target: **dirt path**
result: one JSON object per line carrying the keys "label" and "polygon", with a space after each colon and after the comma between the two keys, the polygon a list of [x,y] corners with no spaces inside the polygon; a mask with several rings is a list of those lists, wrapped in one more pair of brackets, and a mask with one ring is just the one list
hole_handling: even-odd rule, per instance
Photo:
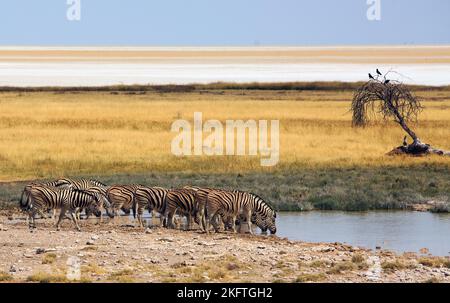
{"label": "dirt path", "polygon": [[400,255],[387,251],[373,251],[336,243],[308,243],[288,240],[272,236],[248,235],[225,233],[207,235],[194,231],[190,232],[157,228],[144,230],[125,225],[114,225],[110,223],[96,224],[96,220],[82,221],[82,232],[76,232],[69,221],[65,221],[60,232],[56,232],[52,220],[38,221],[38,229],[31,233],[26,225],[23,214],[2,213],[0,217],[0,281],[60,281],[65,282],[72,278],[85,282],[107,281],[116,282],[270,282],[381,282],[450,282],[450,259],[434,257],[427,255],[419,256],[411,253]]}

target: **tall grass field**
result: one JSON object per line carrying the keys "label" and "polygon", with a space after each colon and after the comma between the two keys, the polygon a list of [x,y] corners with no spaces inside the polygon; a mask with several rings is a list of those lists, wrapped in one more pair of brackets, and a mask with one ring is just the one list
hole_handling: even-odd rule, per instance
{"label": "tall grass field", "polygon": [[[264,196],[281,209],[353,209],[402,208],[409,203],[425,202],[431,199],[447,200],[450,196],[450,159],[443,157],[392,157],[385,154],[402,143],[404,133],[396,124],[379,120],[364,128],[352,128],[350,106],[354,85],[335,84],[299,87],[280,86],[215,84],[208,86],[149,89],[145,87],[129,89],[117,88],[98,90],[45,89],[41,90],[5,89],[0,94],[0,182],[0,201],[9,203],[17,200],[23,181],[38,179],[50,179],[63,176],[78,177],[95,177],[110,183],[149,183],[153,185],[176,186],[187,184],[238,187],[254,191]],[[172,123],[177,119],[193,120],[193,112],[203,112],[203,120],[216,119],[225,123],[226,119],[280,120],[280,161],[274,167],[260,167],[260,156],[194,156],[176,157],[171,152],[171,142],[176,134],[170,131]],[[450,150],[450,91],[448,87],[439,88],[417,87],[413,90],[421,98],[424,109],[413,127],[423,141],[440,148]]]}

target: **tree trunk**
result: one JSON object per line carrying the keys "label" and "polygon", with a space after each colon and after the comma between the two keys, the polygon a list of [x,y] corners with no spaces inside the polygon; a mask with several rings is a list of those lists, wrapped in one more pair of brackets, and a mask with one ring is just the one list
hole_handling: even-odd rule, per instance
{"label": "tree trunk", "polygon": [[413,131],[409,128],[401,114],[398,111],[393,105],[392,108],[392,109],[397,119],[397,123],[401,124],[400,125],[405,131],[413,140],[413,144],[421,144],[420,141],[414,131]]}

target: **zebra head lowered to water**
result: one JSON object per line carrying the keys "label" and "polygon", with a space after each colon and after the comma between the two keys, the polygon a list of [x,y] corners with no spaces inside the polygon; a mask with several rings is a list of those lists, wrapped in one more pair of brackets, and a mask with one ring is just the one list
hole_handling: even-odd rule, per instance
{"label": "zebra head lowered to water", "polygon": [[260,228],[262,232],[267,232],[268,229],[271,234],[275,234],[277,229],[276,228],[276,213],[274,209],[266,202],[262,198],[257,195],[253,193],[248,194],[253,197],[256,202],[256,206],[252,215],[251,219],[253,224],[256,224]]}

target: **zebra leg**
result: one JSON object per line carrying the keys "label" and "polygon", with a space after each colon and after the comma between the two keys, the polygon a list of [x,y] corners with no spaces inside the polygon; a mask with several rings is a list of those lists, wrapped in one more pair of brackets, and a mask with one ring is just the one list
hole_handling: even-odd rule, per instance
{"label": "zebra leg", "polygon": [[251,217],[251,212],[248,212],[247,215],[246,219],[247,221],[249,232],[251,234],[253,234],[252,226]]}
{"label": "zebra leg", "polygon": [[143,216],[144,208],[140,206],[138,206],[137,211],[138,226],[142,228],[143,226],[144,228],[143,223]]}
{"label": "zebra leg", "polygon": [[75,225],[77,230],[80,231],[81,231],[81,229],[78,224],[77,215],[75,211],[70,211],[70,214]]}
{"label": "zebra leg", "polygon": [[188,214],[187,217],[187,221],[186,230],[189,231],[191,229],[192,225],[192,221],[193,219],[191,214]]}
{"label": "zebra leg", "polygon": [[56,208],[52,210],[51,220],[52,218],[52,220],[56,220]]}
{"label": "zebra leg", "polygon": [[206,224],[207,226],[206,218],[204,210],[200,210],[197,215],[198,215],[198,218],[201,230],[206,233],[207,231]]}
{"label": "zebra leg", "polygon": [[201,209],[199,213],[199,221],[201,225],[201,228],[205,233],[207,229],[206,226],[206,221],[204,209]]}
{"label": "zebra leg", "polygon": [[211,225],[213,226],[215,231],[217,232],[216,227],[213,220],[215,219],[215,214],[212,213],[212,211],[207,211],[205,214],[205,222],[206,228],[206,232],[208,235],[210,231],[210,227]]}
{"label": "zebra leg", "polygon": [[81,220],[81,215],[82,209],[76,209],[75,212],[75,214],[78,220]]}
{"label": "zebra leg", "polygon": [[216,212],[212,217],[210,221],[211,223],[212,221],[212,224],[216,233],[218,233],[220,231],[216,222],[216,221],[219,216],[218,212],[217,214]]}
{"label": "zebra leg", "polygon": [[174,229],[175,228],[174,219],[174,214],[172,213],[168,213],[166,217],[166,227],[170,229]]}
{"label": "zebra leg", "polygon": [[160,221],[159,226],[161,227],[165,227],[167,223],[166,220],[165,216],[164,215],[160,213]]}
{"label": "zebra leg", "polygon": [[35,228],[36,228],[35,225],[35,218],[36,212],[34,210],[30,210],[29,213],[29,229],[31,230]]}
{"label": "zebra leg", "polygon": [[59,224],[60,226],[61,221],[64,219],[66,211],[65,207],[62,207],[60,213],[59,218],[56,224],[56,228],[58,232],[60,229]]}
{"label": "zebra leg", "polygon": [[236,216],[234,215],[230,218],[232,218],[232,224],[231,226],[233,233],[237,233],[236,226]]}

